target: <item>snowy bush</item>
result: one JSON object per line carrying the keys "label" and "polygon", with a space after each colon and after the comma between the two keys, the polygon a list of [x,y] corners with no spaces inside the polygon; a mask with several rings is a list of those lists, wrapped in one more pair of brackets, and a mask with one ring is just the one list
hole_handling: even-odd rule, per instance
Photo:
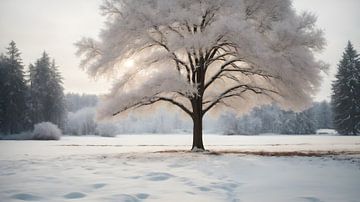
{"label": "snowy bush", "polygon": [[85,107],[75,112],[71,112],[68,114],[66,127],[65,128],[65,134],[76,135],[94,135],[96,131],[97,124],[94,119],[95,117],[95,107]]}
{"label": "snowy bush", "polygon": [[96,130],[96,134],[101,136],[108,137],[113,137],[117,134],[118,130],[117,126],[113,123],[99,123],[97,126]]}
{"label": "snowy bush", "polygon": [[62,134],[60,128],[59,130],[58,126],[52,123],[48,122],[43,122],[36,124],[34,127],[33,135],[33,139],[38,140],[59,140]]}

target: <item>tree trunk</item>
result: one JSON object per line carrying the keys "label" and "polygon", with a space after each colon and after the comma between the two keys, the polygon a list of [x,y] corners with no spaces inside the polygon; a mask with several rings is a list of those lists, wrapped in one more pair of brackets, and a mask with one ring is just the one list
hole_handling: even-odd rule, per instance
{"label": "tree trunk", "polygon": [[193,140],[192,151],[204,151],[205,149],[203,145],[203,141],[202,136],[203,136],[202,131],[203,126],[202,123],[203,112],[202,111],[202,102],[201,98],[197,97],[199,98],[195,99],[192,103],[193,107]]}
{"label": "tree trunk", "polygon": [[199,54],[200,56],[199,58],[195,58],[195,61],[197,68],[193,75],[194,79],[198,85],[197,87],[198,93],[191,101],[193,110],[193,143],[192,148],[191,150],[195,152],[204,151],[205,149],[203,143],[203,138],[202,140],[203,135],[202,131],[203,127],[202,118],[203,120],[203,97],[204,93],[205,71],[205,63],[203,55],[202,57],[202,53],[201,50]]}
{"label": "tree trunk", "polygon": [[202,117],[194,117],[193,122],[193,140],[192,151],[203,151],[205,150],[203,144],[202,135]]}

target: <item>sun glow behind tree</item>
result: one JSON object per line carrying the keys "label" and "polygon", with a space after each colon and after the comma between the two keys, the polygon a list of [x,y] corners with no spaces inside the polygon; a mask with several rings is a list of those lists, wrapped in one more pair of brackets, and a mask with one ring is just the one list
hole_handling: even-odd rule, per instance
{"label": "sun glow behind tree", "polygon": [[[87,37],[77,43],[79,55],[83,56],[82,64],[90,75],[117,75],[117,81],[99,110],[99,117],[109,117],[132,109],[136,109],[162,102],[177,106],[192,118],[194,124],[193,133],[193,150],[204,149],[202,138],[202,118],[207,112],[230,108],[240,111],[246,111],[254,106],[275,101],[285,108],[301,109],[311,102],[311,97],[316,91],[320,83],[320,73],[326,66],[320,61],[316,60],[313,54],[322,49],[325,43],[322,30],[315,28],[316,17],[310,13],[296,14],[289,0],[227,0],[213,1],[187,0],[183,1],[149,0],[140,1],[128,0],[111,0],[103,2],[102,11],[107,18],[106,27],[101,33],[99,42]],[[130,61],[134,61],[134,65],[129,65]]]}

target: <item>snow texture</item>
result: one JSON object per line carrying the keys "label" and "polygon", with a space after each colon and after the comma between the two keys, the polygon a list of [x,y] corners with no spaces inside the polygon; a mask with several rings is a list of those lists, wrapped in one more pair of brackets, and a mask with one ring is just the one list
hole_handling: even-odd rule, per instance
{"label": "snow texture", "polygon": [[58,140],[61,138],[62,134],[61,130],[54,124],[50,122],[43,122],[34,125],[33,138],[35,140]]}
{"label": "snow texture", "polygon": [[[204,140],[210,150],[220,152],[218,156],[211,153],[202,153],[180,152],[190,148],[191,135],[122,135],[115,138],[95,137],[64,137],[59,141],[0,141],[0,199],[7,202],[18,201],[52,201],[56,202],[71,201],[171,201],[206,201],[210,202],[225,201],[241,201],[250,202],[259,201],[276,202],[283,201],[304,202],[315,201],[338,202],[358,201],[360,194],[358,190],[360,174],[360,137],[325,136],[224,136],[206,134]],[[225,154],[226,151],[261,151],[265,154],[273,152],[287,153],[293,151],[324,153],[331,152],[346,152],[341,155],[309,156],[259,156],[236,153]]]}

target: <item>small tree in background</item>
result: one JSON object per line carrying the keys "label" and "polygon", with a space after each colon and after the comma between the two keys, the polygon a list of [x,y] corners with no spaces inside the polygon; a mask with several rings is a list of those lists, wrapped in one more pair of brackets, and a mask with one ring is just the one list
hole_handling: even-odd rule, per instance
{"label": "small tree in background", "polygon": [[[129,110],[151,105],[161,102],[169,103],[182,109],[193,121],[193,150],[204,150],[202,132],[204,115],[214,109],[220,110],[224,107],[229,107],[239,111],[245,111],[254,106],[275,101],[285,107],[300,108],[311,103],[310,95],[315,93],[319,85],[321,69],[325,66],[321,62],[315,59],[313,53],[323,48],[324,40],[322,31],[315,27],[316,17],[308,12],[297,14],[293,8],[290,0],[225,0],[213,1],[191,0],[107,0],[102,7],[102,12],[107,18],[106,26],[100,36],[100,42],[86,37],[78,42],[78,54],[84,56],[82,64],[92,76],[119,73],[120,77],[97,114],[101,117],[110,117]],[[133,61],[135,65],[130,68],[127,64]]]}
{"label": "small tree in background", "polygon": [[334,128],[333,123],[333,115],[332,108],[330,103],[326,101],[324,101],[320,103],[315,103],[315,104],[312,108],[313,112],[315,115],[316,128],[319,129],[332,129]]}
{"label": "small tree in background", "polygon": [[338,65],[338,72],[336,75],[336,79],[333,84],[332,88],[333,90],[332,99],[332,103],[334,115],[334,122],[335,128],[340,134],[345,135],[356,135],[360,134],[360,63],[359,56],[357,52],[353,47],[352,42],[348,42],[347,46],[340,62]]}

